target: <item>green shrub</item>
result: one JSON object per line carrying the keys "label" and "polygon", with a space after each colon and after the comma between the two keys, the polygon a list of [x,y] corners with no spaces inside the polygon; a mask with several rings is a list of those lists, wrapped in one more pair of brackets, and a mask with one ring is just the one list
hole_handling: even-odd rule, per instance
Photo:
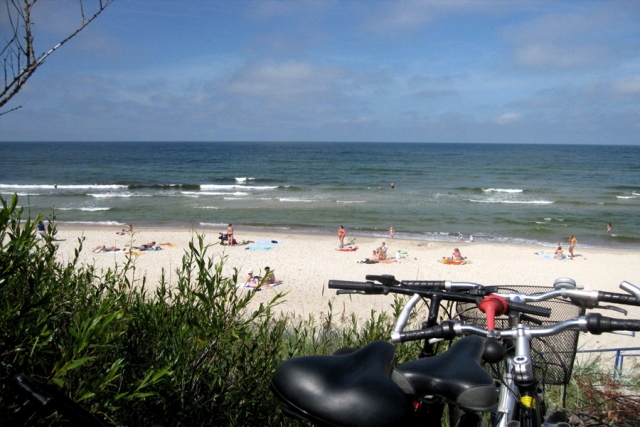
{"label": "green shrub", "polygon": [[[39,237],[35,226],[42,218],[21,220],[22,212],[15,195],[9,204],[1,196],[0,231],[0,425],[56,425],[66,423],[58,413],[34,413],[36,406],[17,394],[11,380],[16,373],[24,373],[42,383],[54,385],[84,407],[115,424],[133,426],[206,426],[299,425],[296,421],[283,417],[269,389],[269,381],[277,366],[285,359],[308,354],[330,354],[342,347],[359,348],[376,339],[388,340],[395,320],[403,305],[403,298],[396,298],[391,302],[392,314],[372,312],[368,319],[360,321],[354,316],[335,319],[331,305],[324,318],[293,319],[274,311],[285,295],[277,293],[267,303],[251,304],[255,292],[237,292],[237,270],[230,278],[222,275],[225,259],[210,255],[202,235],[195,234],[174,274],[176,285],[169,286],[163,275],[156,287],[148,287],[144,278],[134,286],[135,264],[131,259],[125,265],[102,271],[77,263],[84,241],[79,239],[74,258],[64,264],[57,259],[56,228],[51,220],[44,237]],[[397,346],[398,362],[415,359],[421,348],[420,342]],[[415,315],[410,322],[417,328],[419,318]]]}
{"label": "green shrub", "polygon": [[208,255],[202,236],[197,236],[185,253],[182,266],[177,269],[178,285],[169,289],[163,278],[156,291],[148,292],[143,281],[141,287],[134,287],[127,278],[134,263],[99,274],[90,266],[77,266],[77,257],[82,249],[82,238],[74,259],[65,265],[56,260],[55,226],[49,226],[46,237],[38,240],[35,226],[41,218],[22,220],[15,195],[10,204],[1,198],[0,229],[0,408],[0,425],[49,424],[63,421],[55,413],[45,421],[33,414],[34,406],[23,406],[24,401],[10,384],[16,373],[25,373],[38,381],[59,386],[67,395],[92,411],[120,424],[137,425],[244,425],[277,423],[280,416],[268,389],[268,379],[280,360],[286,320],[272,320],[272,309],[282,296],[278,294],[269,302],[251,310],[247,309],[254,293],[237,293],[235,285],[237,277],[225,278],[221,275],[223,259],[216,263]]}

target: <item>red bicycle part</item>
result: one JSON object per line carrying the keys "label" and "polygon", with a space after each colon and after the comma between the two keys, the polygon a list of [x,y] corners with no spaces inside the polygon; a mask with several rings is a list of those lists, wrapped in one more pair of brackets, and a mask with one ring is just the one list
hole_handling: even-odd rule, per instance
{"label": "red bicycle part", "polygon": [[488,330],[495,330],[495,317],[504,314],[508,311],[508,304],[506,300],[502,297],[495,295],[491,295],[484,298],[478,305],[479,309],[486,314],[487,318],[487,326]]}

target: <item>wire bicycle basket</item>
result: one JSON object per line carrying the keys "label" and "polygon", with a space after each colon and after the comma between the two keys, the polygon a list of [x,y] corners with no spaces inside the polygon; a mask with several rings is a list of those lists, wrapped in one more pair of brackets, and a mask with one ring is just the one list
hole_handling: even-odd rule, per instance
{"label": "wire bicycle basket", "polygon": [[[531,343],[531,351],[534,373],[541,383],[549,385],[566,385],[570,381],[577,348],[579,332],[568,330],[552,336],[541,338],[532,338]],[[573,319],[584,314],[585,309],[572,304],[560,298],[554,298],[546,301],[536,302],[528,302],[528,304],[550,308],[552,317],[539,319],[542,323],[542,327],[551,326],[563,321]],[[456,306],[456,311],[461,320],[483,328],[487,328],[486,315],[479,310],[475,304],[458,302]],[[554,289],[549,287],[525,286],[498,286],[498,293],[519,292],[530,294],[539,294],[548,292]],[[509,329],[508,315],[496,316],[495,323],[496,329]],[[540,325],[525,321],[522,324],[528,324],[534,327],[540,327]]]}

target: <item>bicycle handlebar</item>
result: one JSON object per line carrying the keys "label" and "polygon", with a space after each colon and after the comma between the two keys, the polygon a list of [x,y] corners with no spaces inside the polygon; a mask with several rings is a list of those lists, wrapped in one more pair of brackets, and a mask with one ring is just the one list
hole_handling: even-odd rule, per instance
{"label": "bicycle handlebar", "polygon": [[[367,282],[363,282],[332,280],[329,283],[329,288],[348,290],[370,294],[385,294],[391,292],[408,294],[412,292],[402,292],[397,289],[411,289],[417,292],[435,290],[459,293],[469,292],[479,296],[495,294],[513,302],[540,302],[555,298],[569,298],[574,305],[585,306],[593,308],[600,302],[612,303],[623,305],[640,306],[640,289],[625,281],[619,286],[630,293],[624,294],[601,291],[591,291],[567,288],[555,289],[548,292],[536,294],[528,294],[520,292],[498,292],[498,286],[485,286],[471,282],[431,281],[403,281],[399,282],[392,276],[380,276],[370,275]],[[528,314],[543,315],[536,312],[521,311]],[[374,283],[370,280],[377,280],[383,284]],[[446,298],[451,300],[460,301],[452,298]]]}
{"label": "bicycle handlebar", "polygon": [[[585,316],[561,322],[549,327],[537,328],[521,325],[516,329],[496,330],[496,335],[500,338],[516,338],[522,329],[530,338],[537,337],[544,337],[558,334],[566,330],[577,330],[598,335],[606,332],[629,331],[640,331],[640,320],[619,319],[606,317],[598,313],[590,313]],[[492,331],[476,326],[449,321],[445,321],[438,325],[426,329],[404,332],[393,331],[391,340],[396,343],[416,340],[431,339],[452,339],[457,336],[473,334],[483,336],[490,336]]]}
{"label": "bicycle handlebar", "polygon": [[[331,289],[336,289],[344,291],[350,291],[372,295],[379,294],[397,293],[407,295],[419,294],[424,297],[429,297],[438,296],[444,300],[459,302],[478,303],[482,298],[476,295],[470,293],[456,292],[449,292],[435,289],[401,286],[387,286],[375,283],[371,281],[363,282],[336,280],[330,280],[328,286]],[[509,310],[518,311],[522,313],[545,317],[551,317],[551,309],[546,307],[536,306],[531,305],[521,302],[508,301]],[[481,285],[472,284],[474,288]]]}

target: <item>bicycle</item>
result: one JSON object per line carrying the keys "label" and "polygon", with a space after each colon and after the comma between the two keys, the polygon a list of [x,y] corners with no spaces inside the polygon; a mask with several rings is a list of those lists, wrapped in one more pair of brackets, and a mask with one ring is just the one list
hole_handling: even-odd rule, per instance
{"label": "bicycle", "polygon": [[[640,289],[625,281],[621,287],[630,294],[584,291],[577,288],[571,279],[558,279],[552,288],[529,288],[527,292],[519,292],[513,287],[485,287],[476,283],[436,281],[397,281],[391,276],[367,276],[368,282],[329,281],[329,287],[339,289],[338,293],[384,294],[393,293],[411,295],[398,318],[392,333],[393,343],[424,339],[424,347],[419,359],[394,366],[394,346],[387,341],[376,341],[360,349],[339,350],[331,356],[305,356],[284,361],[273,376],[271,386],[285,415],[304,420],[320,426],[441,426],[445,405],[449,406],[451,426],[477,427],[484,424],[484,414],[491,414],[491,425],[499,427],[538,427],[544,425],[544,384],[565,384],[570,377],[579,331],[594,333],[640,330],[640,320],[624,320],[604,317],[598,313],[584,314],[586,309],[598,308],[600,301],[640,306]],[[425,297],[431,301],[427,320],[421,330],[403,331],[412,310]],[[438,308],[442,300],[456,301],[458,321],[447,320],[437,325]],[[459,338],[446,352],[438,355],[429,354],[433,340]],[[492,363],[502,362],[504,372],[493,376],[482,366],[483,359]],[[561,348],[570,348],[567,353],[546,350],[558,343],[544,341],[548,337],[561,337]],[[551,315],[561,313],[566,319],[551,318],[545,321],[538,318]],[[548,354],[550,363],[543,363]]]}
{"label": "bicycle", "polygon": [[[55,386],[43,384],[32,380],[29,376],[22,374],[18,374],[13,377],[13,382],[16,386],[18,392],[24,396],[32,402],[36,404],[36,410],[43,415],[55,411],[70,421],[72,425],[88,427],[117,427],[112,424],[104,420],[93,414],[71,399]],[[25,413],[25,420],[31,414]]]}

